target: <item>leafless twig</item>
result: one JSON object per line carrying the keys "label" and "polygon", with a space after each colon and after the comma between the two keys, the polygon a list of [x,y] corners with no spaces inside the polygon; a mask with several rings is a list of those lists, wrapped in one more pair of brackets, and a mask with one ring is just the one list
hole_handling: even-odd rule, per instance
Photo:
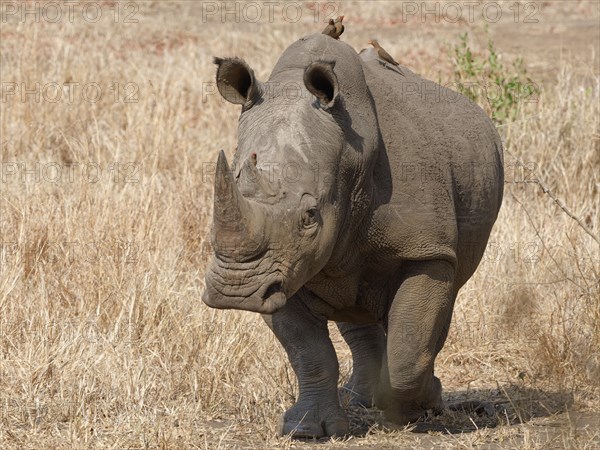
{"label": "leafless twig", "polygon": [[[534,179],[528,180],[524,183],[534,183],[539,185],[544,193],[550,197],[567,215],[577,222],[582,229],[600,245],[600,237],[594,234],[594,232],[578,217],[569,209],[561,199],[554,195],[546,185],[546,184],[542,182],[537,175]],[[525,165],[517,158],[515,158],[519,164]],[[506,153],[511,153],[506,150],[505,148]]]}

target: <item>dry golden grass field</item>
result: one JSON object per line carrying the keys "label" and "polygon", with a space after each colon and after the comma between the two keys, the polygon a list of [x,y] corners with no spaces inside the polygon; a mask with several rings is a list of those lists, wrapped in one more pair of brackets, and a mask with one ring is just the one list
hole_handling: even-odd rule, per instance
{"label": "dry golden grass field", "polygon": [[[0,198],[0,449],[145,448],[568,448],[591,449],[600,447],[600,57],[599,2],[569,1],[499,2],[474,6],[471,18],[467,2],[453,2],[461,8],[461,19],[447,2],[429,3],[433,14],[424,15],[422,2],[236,2],[81,2],[77,5],[61,2],[1,2],[0,73],[2,91],[0,125],[2,175]],[[212,178],[208,169],[222,147],[231,159],[236,143],[238,109],[215,94],[213,55],[244,57],[264,81],[284,48],[305,34],[320,32],[330,15],[345,14],[346,30],[342,38],[359,52],[373,36],[403,65],[442,84],[454,79],[451,48],[466,31],[475,55],[486,52],[485,24],[505,66],[522,55],[530,77],[540,86],[539,96],[520,103],[517,117],[499,128],[505,142],[505,200],[482,264],[459,296],[448,341],[436,362],[447,402],[467,400],[492,402],[492,415],[450,411],[399,431],[382,428],[377,410],[349,410],[352,436],[315,442],[276,437],[278,420],[297,395],[296,380],[283,351],[258,314],[211,310],[202,301],[212,210]],[[348,350],[332,327],[343,382],[352,370]]]}

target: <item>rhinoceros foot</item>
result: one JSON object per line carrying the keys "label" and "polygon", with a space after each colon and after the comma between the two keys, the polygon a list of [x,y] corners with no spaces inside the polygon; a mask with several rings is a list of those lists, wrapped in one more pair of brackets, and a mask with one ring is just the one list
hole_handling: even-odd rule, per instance
{"label": "rhinoceros foot", "polygon": [[339,393],[340,403],[345,407],[358,407],[371,408],[373,405],[373,390],[367,386],[365,387],[357,386],[350,382],[339,388],[338,395]]}
{"label": "rhinoceros foot", "polygon": [[290,435],[295,438],[318,438],[326,436],[342,436],[348,434],[349,428],[348,418],[342,408],[338,405],[331,405],[327,406],[323,405],[313,406],[308,411],[306,406],[296,403],[293,407],[286,411],[282,418],[280,425],[280,435]]}
{"label": "rhinoceros foot", "polygon": [[403,426],[416,421],[421,418],[427,415],[428,411],[439,412],[443,410],[443,403],[441,395],[442,390],[441,383],[438,378],[432,376],[432,382],[429,389],[425,390],[421,390],[417,393],[411,392],[393,392],[384,399],[383,392],[377,392],[376,405],[384,411],[384,416],[385,420],[397,425]]}

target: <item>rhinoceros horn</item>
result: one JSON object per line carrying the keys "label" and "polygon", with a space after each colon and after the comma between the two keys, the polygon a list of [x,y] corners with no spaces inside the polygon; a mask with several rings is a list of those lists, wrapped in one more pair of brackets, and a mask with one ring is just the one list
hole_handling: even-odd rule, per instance
{"label": "rhinoceros horn", "polygon": [[214,188],[214,211],[212,237],[215,251],[220,255],[243,260],[257,255],[263,249],[265,234],[265,211],[260,205],[250,201],[243,197],[238,188],[233,177],[223,150],[221,150],[218,157]]}

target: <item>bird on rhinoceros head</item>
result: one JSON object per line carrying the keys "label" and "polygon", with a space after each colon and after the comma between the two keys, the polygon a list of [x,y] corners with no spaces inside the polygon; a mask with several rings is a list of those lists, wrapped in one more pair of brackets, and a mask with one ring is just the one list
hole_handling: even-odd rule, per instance
{"label": "bird on rhinoceros head", "polygon": [[345,16],[341,15],[336,18],[334,22],[335,32],[333,36],[335,39],[339,39],[339,38],[343,33],[345,29],[345,28],[342,22],[343,22]]}
{"label": "bird on rhinoceros head", "polygon": [[324,34],[334,38],[336,38],[336,31],[334,21],[333,19],[329,19],[328,25],[326,27],[323,31],[322,34]]}

